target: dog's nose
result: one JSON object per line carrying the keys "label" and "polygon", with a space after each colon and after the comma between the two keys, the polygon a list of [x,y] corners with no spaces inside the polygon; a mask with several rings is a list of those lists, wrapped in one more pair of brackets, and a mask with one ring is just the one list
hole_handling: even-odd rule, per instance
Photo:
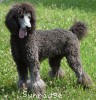
{"label": "dog's nose", "polygon": [[31,24],[29,23],[25,23],[26,28],[31,28]]}
{"label": "dog's nose", "polygon": [[26,27],[31,28],[31,23],[28,23],[26,26]]}

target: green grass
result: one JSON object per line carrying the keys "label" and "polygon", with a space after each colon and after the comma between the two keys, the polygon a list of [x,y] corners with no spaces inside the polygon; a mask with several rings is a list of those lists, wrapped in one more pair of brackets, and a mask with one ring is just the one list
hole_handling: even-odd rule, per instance
{"label": "green grass", "polygon": [[[88,34],[86,38],[85,37],[83,41],[81,41],[81,57],[83,66],[86,72],[91,76],[93,81],[93,85],[92,87],[88,89],[84,89],[80,86],[76,86],[76,79],[75,75],[71,69],[68,66],[65,59],[62,60],[62,67],[65,71],[65,77],[61,79],[50,79],[47,73],[50,68],[49,67],[48,62],[46,59],[41,65],[41,76],[45,81],[47,85],[47,90],[45,95],[50,96],[51,100],[96,100],[96,0],[26,0],[30,2],[31,2],[35,5],[36,11],[37,21],[36,26],[37,24],[37,29],[45,29],[62,28],[69,29],[70,27],[74,22],[79,20],[87,23],[88,27]],[[21,0],[7,0],[4,2],[0,3],[0,100],[29,100],[32,98],[28,97],[27,97],[25,93],[22,94],[18,92],[16,84],[17,80],[17,75],[16,66],[12,58],[10,50],[10,34],[4,24],[5,16],[11,6],[11,5],[15,3],[15,1],[21,2]],[[54,95],[51,99],[51,94]],[[56,94],[58,95],[56,99]],[[45,98],[44,100],[49,100]],[[63,96],[62,97],[62,98],[59,97]]]}

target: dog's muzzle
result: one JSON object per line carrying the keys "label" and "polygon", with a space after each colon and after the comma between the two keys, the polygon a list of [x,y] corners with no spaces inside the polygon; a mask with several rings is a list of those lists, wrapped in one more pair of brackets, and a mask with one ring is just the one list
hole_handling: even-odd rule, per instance
{"label": "dog's muzzle", "polygon": [[23,38],[28,35],[27,34],[31,29],[31,25],[30,21],[29,14],[23,14],[25,15],[21,18],[19,18],[20,29],[19,32],[19,38]]}

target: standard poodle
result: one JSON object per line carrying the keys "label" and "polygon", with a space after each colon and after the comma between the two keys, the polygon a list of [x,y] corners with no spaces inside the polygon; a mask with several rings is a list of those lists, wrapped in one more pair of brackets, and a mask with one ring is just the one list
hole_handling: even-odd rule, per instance
{"label": "standard poodle", "polygon": [[[7,14],[6,17],[5,23],[7,27],[11,33],[10,37],[11,37],[10,41],[13,58],[17,66],[17,69],[19,77],[18,85],[19,89],[21,89],[25,88],[29,91],[31,90],[32,92],[36,94],[43,94],[46,86],[45,82],[41,79],[39,71],[40,67],[40,62],[45,59],[48,58],[51,69],[49,72],[50,77],[54,78],[55,77],[59,77],[64,75],[63,71],[60,67],[61,59],[64,57],[66,57],[68,63],[71,68],[75,73],[77,77],[77,83],[78,83],[85,86],[90,86],[92,82],[90,77],[87,75],[82,67],[81,61],[80,58],[80,53],[79,40],[80,40],[86,35],[87,29],[87,28],[85,24],[81,22],[77,22],[68,30],[61,29],[43,30],[36,30],[36,22],[35,11],[33,5],[28,3],[23,3],[19,4],[16,4],[12,6],[12,7]],[[31,78],[28,78],[28,71],[29,69],[30,77]]]}

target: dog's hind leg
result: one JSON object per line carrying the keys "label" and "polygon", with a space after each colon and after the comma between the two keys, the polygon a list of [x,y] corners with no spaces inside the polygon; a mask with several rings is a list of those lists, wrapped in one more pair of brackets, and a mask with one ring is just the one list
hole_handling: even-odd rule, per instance
{"label": "dog's hind leg", "polygon": [[64,72],[63,69],[60,68],[61,59],[64,57],[60,55],[61,56],[57,56],[55,57],[49,58],[49,64],[51,68],[51,71],[50,69],[49,74],[51,78],[58,77],[63,77],[64,76]]}
{"label": "dog's hind leg", "polygon": [[78,79],[77,78],[77,83],[78,83],[86,87],[90,87],[88,86],[92,85],[92,81],[90,77],[85,73],[82,67],[80,59],[79,48],[78,49],[77,45],[73,44],[73,45],[68,46],[68,48],[66,48],[66,58],[68,62],[69,65],[75,73]]}

